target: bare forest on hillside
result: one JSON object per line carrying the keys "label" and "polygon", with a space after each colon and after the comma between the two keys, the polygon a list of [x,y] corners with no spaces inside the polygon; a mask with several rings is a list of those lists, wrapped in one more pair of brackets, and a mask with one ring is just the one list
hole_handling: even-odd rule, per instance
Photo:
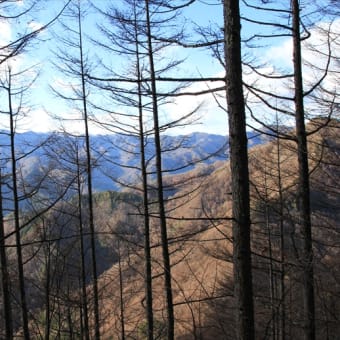
{"label": "bare forest on hillside", "polygon": [[[340,70],[340,7],[338,1],[137,0],[65,0],[53,2],[30,0],[21,1],[3,0],[0,4],[0,276],[0,339],[47,339],[194,340],[224,339],[229,340],[273,339],[336,340],[340,333],[340,137],[338,74]],[[223,137],[203,132],[187,134],[209,121],[216,124],[220,116],[226,118]],[[53,123],[55,130],[47,133],[21,132],[33,129],[39,120]]]}

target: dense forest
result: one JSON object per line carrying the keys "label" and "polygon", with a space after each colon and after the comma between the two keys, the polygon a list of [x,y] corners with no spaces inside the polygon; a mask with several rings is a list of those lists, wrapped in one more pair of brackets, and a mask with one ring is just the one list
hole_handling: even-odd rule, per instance
{"label": "dense forest", "polygon": [[[336,0],[283,1],[245,0],[21,0],[1,0],[0,5],[0,280],[0,339],[195,339],[278,339],[338,340],[340,332],[340,184],[340,130],[338,77],[340,69],[340,2]],[[203,122],[225,116],[225,135],[191,132]],[[34,112],[41,112],[40,120],[53,121],[54,128],[39,134],[34,132]]]}

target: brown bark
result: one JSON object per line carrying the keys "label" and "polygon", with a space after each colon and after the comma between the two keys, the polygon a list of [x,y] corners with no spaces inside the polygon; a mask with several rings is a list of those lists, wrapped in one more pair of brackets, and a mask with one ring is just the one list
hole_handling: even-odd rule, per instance
{"label": "brown bark", "polygon": [[228,108],[229,126],[230,164],[231,168],[232,184],[233,241],[234,279],[234,291],[236,308],[237,328],[237,339],[254,339],[253,291],[252,284],[251,256],[250,241],[250,227],[249,180],[248,159],[245,114],[245,107],[242,84],[241,45],[240,30],[241,30],[239,6],[239,1],[233,0],[225,0],[223,4],[224,12],[224,36],[225,52],[226,74],[226,92]]}
{"label": "brown bark", "polygon": [[21,243],[20,223],[19,208],[18,188],[17,173],[17,165],[15,145],[15,113],[13,109],[12,98],[12,91],[11,87],[12,75],[10,67],[8,73],[8,86],[7,90],[8,94],[9,114],[10,118],[10,142],[11,154],[12,170],[13,192],[14,214],[14,218],[16,246],[17,263],[18,269],[19,285],[20,297],[22,320],[23,331],[25,340],[30,340],[27,302],[26,297],[25,283],[23,263],[23,259]]}
{"label": "brown bark", "polygon": [[81,279],[80,278],[81,284],[81,306],[83,325],[82,330],[83,336],[86,340],[90,340],[89,324],[88,315],[88,301],[86,285],[86,268],[85,257],[84,234],[84,230],[83,226],[84,226],[83,214],[82,210],[83,210],[82,200],[81,185],[81,173],[79,155],[79,151],[77,147],[76,157],[77,173],[77,184],[78,206],[79,231],[80,245],[80,255],[81,259],[80,263]]}
{"label": "brown bark", "polygon": [[153,326],[154,328],[152,283],[152,268],[151,259],[150,236],[150,223],[149,210],[148,189],[148,185],[146,161],[144,139],[144,131],[143,110],[141,82],[140,59],[137,26],[137,21],[135,24],[136,52],[136,66],[138,82],[138,95],[139,129],[140,146],[141,158],[140,156],[142,178],[143,194],[144,231],[144,246],[145,268],[145,287],[146,305],[147,327],[147,336],[148,340],[154,340]]}
{"label": "brown bark", "polygon": [[305,339],[311,340],[315,339],[315,317],[314,294],[313,252],[312,247],[312,231],[311,224],[310,195],[309,172],[308,161],[307,138],[305,126],[304,101],[303,87],[302,68],[301,43],[300,32],[300,9],[298,0],[292,0],[291,4],[292,8],[293,54],[294,71],[295,109],[296,130],[298,161],[298,181],[299,185],[298,196],[299,218],[303,237],[303,249],[302,260],[304,304],[305,316],[304,335]]}
{"label": "brown bark", "polygon": [[158,103],[155,72],[153,56],[152,38],[150,16],[149,0],[145,0],[146,14],[146,24],[148,47],[148,52],[150,72],[152,97],[153,112],[155,145],[156,157],[157,188],[159,216],[161,235],[162,251],[164,271],[164,283],[166,295],[167,319],[167,339],[170,340],[174,339],[174,314],[171,279],[171,271],[170,258],[168,246],[167,227],[164,203],[163,189],[162,166],[161,146],[158,113]]}
{"label": "brown bark", "polygon": [[[3,300],[4,314],[5,330],[6,338],[10,340],[13,336],[13,323],[11,303],[10,290],[10,279],[8,270],[8,266],[5,239],[3,214],[2,193],[2,184],[0,181],[0,248],[1,270],[1,281]],[[0,167],[0,179],[1,177],[1,169]]]}
{"label": "brown bark", "polygon": [[93,284],[92,285],[93,289],[94,311],[94,317],[95,339],[100,340],[100,327],[99,308],[98,285],[97,262],[95,235],[94,215],[93,210],[92,177],[91,152],[90,149],[90,138],[88,122],[87,97],[86,92],[85,69],[84,70],[85,65],[83,52],[82,31],[81,17],[80,2],[77,9],[78,11],[78,17],[79,41],[80,63],[81,79],[82,89],[81,96],[82,94],[83,116],[85,133],[86,163],[87,176],[88,198],[89,219],[91,252]]}

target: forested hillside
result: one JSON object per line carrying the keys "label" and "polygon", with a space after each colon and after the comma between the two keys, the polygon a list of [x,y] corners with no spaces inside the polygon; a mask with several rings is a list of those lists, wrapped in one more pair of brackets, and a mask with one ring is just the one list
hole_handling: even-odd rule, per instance
{"label": "forested hillside", "polygon": [[[183,186],[165,201],[168,221],[168,237],[171,256],[174,306],[176,324],[175,339],[193,339],[234,338],[232,252],[230,176],[229,163],[224,160],[211,165],[209,174],[196,169],[191,172],[166,177],[164,182],[169,188],[183,182]],[[300,338],[302,330],[301,261],[301,229],[297,226],[296,187],[297,183],[296,172],[297,161],[293,143],[289,141],[271,141],[250,151],[252,242],[256,331],[259,337],[273,336],[284,322],[289,338]],[[103,337],[117,339],[122,337],[122,321],[126,338],[145,338],[145,308],[142,197],[129,188],[120,193],[111,191],[94,194],[94,219],[96,227],[96,241],[99,301]],[[26,227],[23,234],[26,286],[32,318],[30,325],[33,334],[43,334],[48,310],[50,317],[51,337],[63,332],[67,338],[72,334],[77,338],[81,332],[81,275],[78,202],[75,196],[63,203],[59,203]],[[337,137],[340,127],[339,121],[333,121],[309,140],[311,175],[311,193],[315,279],[317,283],[316,305],[318,336],[335,339],[339,331],[337,316],[340,312],[340,304],[338,299],[340,267],[339,260],[339,198],[338,177],[340,144]],[[155,331],[165,335],[164,313],[166,308],[162,281],[161,244],[157,216],[150,213],[150,231],[154,305]],[[84,264],[89,266],[91,260],[87,231],[83,231]],[[83,219],[88,219],[86,197],[82,197]],[[10,218],[5,225],[6,234],[12,232]],[[92,280],[88,271],[85,278],[87,286]],[[91,307],[91,291],[87,289],[87,298]],[[14,261],[14,252],[9,252],[8,261]],[[14,245],[16,241],[10,239],[7,244]],[[23,216],[23,222],[31,217]],[[17,288],[13,285],[13,293]]]}
{"label": "forested hillside", "polygon": [[28,0],[22,1],[2,0],[0,7],[0,339],[121,339],[173,340],[338,339],[340,332],[340,229],[340,130],[338,77],[340,61],[340,7],[338,1],[150,0]]}
{"label": "forested hillside", "polygon": [[[230,187],[229,163],[216,164],[216,169],[202,181],[198,179],[189,185],[168,202],[166,207],[169,214],[169,239],[172,264],[174,303],[176,326],[175,339],[235,339],[232,262],[232,231],[229,217],[231,213],[231,194],[224,188]],[[275,141],[250,151],[251,204],[252,228],[252,245],[256,333],[258,338],[271,338],[278,334],[283,322],[289,339],[300,339],[303,333],[303,303],[301,273],[301,253],[303,249],[301,229],[297,226],[296,189],[297,182],[296,173],[297,162],[293,142],[280,142],[280,155]],[[313,153],[310,163],[313,170],[311,184],[314,261],[316,289],[316,300],[317,338],[336,339],[339,332],[338,315],[340,311],[340,304],[338,299],[340,267],[339,260],[339,188],[335,174],[338,170],[340,143],[336,139],[340,126],[338,122],[333,122],[323,132],[311,138],[309,146]],[[143,260],[142,251],[134,251],[119,264],[115,265],[101,276],[99,284],[103,289],[103,306],[106,319],[103,332],[117,339],[121,334],[121,318],[124,317],[126,337],[141,338],[145,331],[144,315]],[[155,317],[158,326],[165,332],[163,291],[161,278],[160,247],[156,220],[152,225],[153,284]],[[120,288],[117,276],[121,276],[124,311],[120,310]],[[133,245],[127,240],[123,244],[129,248]],[[278,191],[279,171],[281,175],[281,183]],[[321,154],[324,161],[319,163]]]}

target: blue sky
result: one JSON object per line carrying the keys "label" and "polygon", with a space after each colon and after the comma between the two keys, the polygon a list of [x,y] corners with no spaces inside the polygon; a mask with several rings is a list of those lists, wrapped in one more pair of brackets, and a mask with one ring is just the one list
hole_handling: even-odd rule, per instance
{"label": "blue sky", "polygon": [[[27,111],[27,118],[23,121],[22,128],[42,132],[58,129],[58,125],[47,113],[73,118],[78,118],[79,114],[75,108],[52,95],[49,89],[49,84],[67,89],[69,82],[63,75],[57,73],[52,67],[51,63],[53,56],[52,50],[57,46],[51,32],[62,33],[60,27],[57,22],[52,28],[45,31],[39,35],[39,41],[31,46],[27,53],[18,58],[13,66],[18,69],[38,63],[36,70],[39,70],[40,76],[31,90],[30,99],[31,109]],[[224,92],[214,97],[210,94],[198,97],[190,96],[179,97],[171,104],[164,106],[161,111],[161,116],[165,119],[176,119],[180,116],[192,110],[200,103],[201,107],[197,114],[198,121],[193,125],[174,130],[170,133],[176,134],[188,133],[194,131],[199,131],[225,135],[227,131],[227,114],[219,106],[225,106]],[[211,57],[211,51],[207,50],[200,51],[184,49],[173,47],[166,51],[167,56],[185,58],[185,63],[179,67],[178,76],[223,76],[223,69],[217,60]],[[246,59],[256,57],[264,72],[271,72],[272,64],[288,70],[291,66],[292,55],[290,39],[286,38],[277,38],[271,40],[260,48],[260,40],[257,47],[246,54]],[[34,18],[22,18],[20,22],[10,23],[0,22],[0,42],[2,47],[6,41],[15,38],[16,29],[33,29],[45,23],[59,11],[65,1],[57,0],[43,1]],[[198,25],[218,27],[222,22],[222,11],[218,0],[198,1],[184,12],[188,21],[192,20]],[[245,68],[245,81],[251,83],[256,82],[260,87],[281,93],[287,91],[285,84],[266,80],[259,80]],[[96,23],[103,21],[97,13],[90,11],[84,23],[85,34],[92,35],[96,29]],[[209,86],[220,86],[221,84],[211,84],[197,83],[190,86],[186,91],[204,90]],[[260,112],[264,117],[266,110],[255,99],[249,96],[249,101],[256,112]],[[264,18],[262,12],[241,9],[243,14],[258,20]],[[73,121],[68,120],[65,126],[72,131],[82,130],[82,125]],[[243,35],[246,36],[253,33],[254,26],[243,21]],[[312,30],[313,34],[311,41],[317,46],[322,40],[316,30]],[[315,55],[306,52],[305,54],[314,64],[317,59],[322,69],[322,61]],[[312,73],[306,66],[305,71],[306,78],[311,80]],[[96,126],[91,126],[92,133],[104,133]],[[95,4],[105,5],[108,0],[95,0]],[[25,7],[25,1],[17,1],[17,6]],[[94,54],[99,51],[91,46],[89,53]],[[106,116],[97,112],[98,118],[106,120]],[[339,33],[339,23],[335,28]],[[266,33],[265,29],[261,28],[262,33]],[[116,59],[111,63],[118,63]],[[273,20],[267,16],[266,19]],[[339,55],[338,49],[335,53]]]}

